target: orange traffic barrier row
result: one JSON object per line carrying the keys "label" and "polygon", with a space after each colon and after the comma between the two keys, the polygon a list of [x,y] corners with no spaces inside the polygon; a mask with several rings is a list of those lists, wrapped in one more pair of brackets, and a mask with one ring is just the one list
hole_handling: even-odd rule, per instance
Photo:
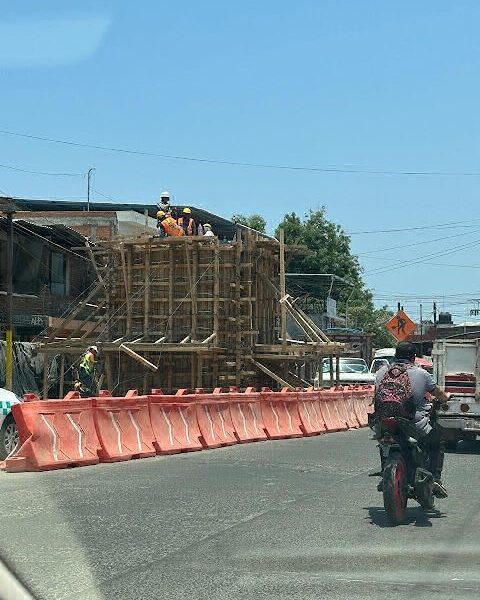
{"label": "orange traffic barrier row", "polygon": [[48,470],[149,457],[159,454],[170,454],[262,440],[302,437],[366,426],[373,395],[373,386],[347,386],[318,390],[312,388],[275,392],[266,387],[260,392],[250,388],[240,393],[235,387],[224,393],[219,387],[212,393],[205,393],[199,388],[192,393],[181,389],[174,395],[168,395],[157,389],[150,394],[139,396],[136,390],[131,390],[123,397],[113,397],[110,392],[103,390],[95,398],[83,399],[74,391],[62,400],[41,401],[33,394],[26,395],[23,403],[12,406],[12,413],[18,427],[20,440],[18,448],[1,464],[7,472]]}

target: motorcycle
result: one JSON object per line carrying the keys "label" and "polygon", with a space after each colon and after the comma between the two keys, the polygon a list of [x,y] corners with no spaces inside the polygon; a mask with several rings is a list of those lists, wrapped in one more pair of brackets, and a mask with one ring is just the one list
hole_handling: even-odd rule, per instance
{"label": "motorcycle", "polygon": [[408,498],[414,499],[426,510],[434,509],[434,478],[429,469],[429,454],[420,444],[417,438],[418,434],[409,419],[398,417],[372,418],[370,425],[377,434],[383,469],[381,473],[376,473],[383,478],[378,489],[383,491],[383,498],[384,506],[388,519],[392,525],[400,525],[405,519]]}

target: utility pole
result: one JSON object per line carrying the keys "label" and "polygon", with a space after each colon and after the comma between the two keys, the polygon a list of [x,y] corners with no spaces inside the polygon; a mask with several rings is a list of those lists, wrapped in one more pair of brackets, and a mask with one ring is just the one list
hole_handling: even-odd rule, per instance
{"label": "utility pole", "polygon": [[0,201],[0,207],[5,212],[7,219],[6,264],[7,275],[6,306],[6,333],[5,337],[6,341],[6,389],[13,391],[13,297],[13,222],[14,206],[10,198],[2,198]]}
{"label": "utility pole", "polygon": [[96,169],[94,168],[89,168],[88,172],[87,173],[87,211],[90,211],[90,198],[91,180],[91,173]]}

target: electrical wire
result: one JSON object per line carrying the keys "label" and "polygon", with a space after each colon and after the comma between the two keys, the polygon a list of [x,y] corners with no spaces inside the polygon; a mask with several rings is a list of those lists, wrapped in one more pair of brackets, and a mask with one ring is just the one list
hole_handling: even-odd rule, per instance
{"label": "electrical wire", "polygon": [[471,219],[467,220],[430,225],[421,226],[404,228],[399,228],[376,230],[371,230],[347,232],[347,235],[379,234],[405,232],[426,230],[435,229],[444,229],[465,227],[465,228],[478,226],[471,223],[480,221],[480,219]]}
{"label": "electrical wire", "polygon": [[0,164],[0,168],[2,168],[24,173],[36,175],[48,176],[61,177],[81,177],[85,176],[85,173],[59,173],[39,171],[31,170],[23,168],[10,165]]}
{"label": "electrical wire", "polygon": [[68,140],[4,130],[0,130],[1,135],[12,136],[39,141],[77,147],[87,148],[118,153],[174,160],[213,164],[270,169],[332,173],[379,175],[404,176],[467,176],[480,177],[480,172],[457,171],[418,171],[384,170],[354,168],[308,166],[276,164],[237,161],[169,154],[133,149],[122,148],[96,144],[91,144]]}

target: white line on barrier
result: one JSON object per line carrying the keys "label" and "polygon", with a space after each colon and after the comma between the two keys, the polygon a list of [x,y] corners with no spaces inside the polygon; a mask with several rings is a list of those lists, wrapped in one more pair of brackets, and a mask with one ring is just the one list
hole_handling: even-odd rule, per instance
{"label": "white line on barrier", "polygon": [[279,419],[278,415],[273,406],[272,402],[270,400],[270,406],[272,411],[275,416],[276,422],[276,428],[278,433],[280,433],[279,423]]}
{"label": "white line on barrier", "polygon": [[284,404],[285,412],[286,410],[289,420],[289,425],[290,431],[294,432],[293,431],[293,429],[291,416],[288,409],[287,404],[286,402],[282,403]]}
{"label": "white line on barrier", "polygon": [[227,439],[227,434],[225,428],[224,418],[219,406],[217,406],[217,412],[219,416],[221,421],[223,434],[225,439]]}
{"label": "white line on barrier", "polygon": [[165,421],[168,427],[168,432],[170,444],[172,446],[174,445],[172,433],[172,427],[171,423],[167,417],[165,411],[163,407],[162,406],[161,410]]}
{"label": "white line on barrier", "polygon": [[246,436],[248,437],[248,433],[246,424],[246,420],[240,402],[238,402],[237,405],[241,415],[242,416],[243,424],[245,435]]}
{"label": "white line on barrier", "polygon": [[121,434],[121,431],[113,414],[111,411],[107,411],[110,416],[110,418],[115,429],[117,434],[117,443],[118,451],[121,455],[122,451]]}
{"label": "white line on barrier", "polygon": [[208,405],[204,405],[205,412],[209,421],[210,425],[211,435],[213,440],[215,440],[216,439],[213,427],[213,424],[209,409]]}
{"label": "white line on barrier", "polygon": [[131,411],[132,410],[128,410],[128,413],[131,421],[136,431],[138,449],[141,451],[142,447],[140,435],[140,430],[136,421]]}
{"label": "white line on barrier", "polygon": [[306,405],[305,401],[302,401],[303,406],[306,414],[310,429],[312,430],[313,429],[310,415],[308,409],[307,405]]}
{"label": "white line on barrier", "polygon": [[191,443],[191,441],[189,435],[189,429],[188,424],[184,417],[183,412],[181,408],[179,408],[179,412],[182,420],[184,424],[185,428],[186,437],[189,444]]}
{"label": "white line on barrier", "polygon": [[57,445],[58,435],[55,429],[50,425],[48,421],[43,414],[40,414],[40,416],[49,430],[52,436],[52,452],[54,460],[56,461],[58,460]]}
{"label": "white line on barrier", "polygon": [[68,419],[73,427],[77,432],[79,437],[78,440],[78,451],[80,458],[83,458],[82,439],[83,432],[81,428],[77,425],[73,419],[70,414],[66,413],[66,415]]}
{"label": "white line on barrier", "polygon": [[312,409],[315,415],[315,419],[317,427],[318,430],[322,430],[323,428],[321,424],[320,423],[318,413],[315,404],[314,400],[311,404]]}
{"label": "white line on barrier", "polygon": [[257,425],[256,415],[251,403],[248,403],[249,407],[252,414],[254,425],[255,432],[258,434],[259,432]]}

